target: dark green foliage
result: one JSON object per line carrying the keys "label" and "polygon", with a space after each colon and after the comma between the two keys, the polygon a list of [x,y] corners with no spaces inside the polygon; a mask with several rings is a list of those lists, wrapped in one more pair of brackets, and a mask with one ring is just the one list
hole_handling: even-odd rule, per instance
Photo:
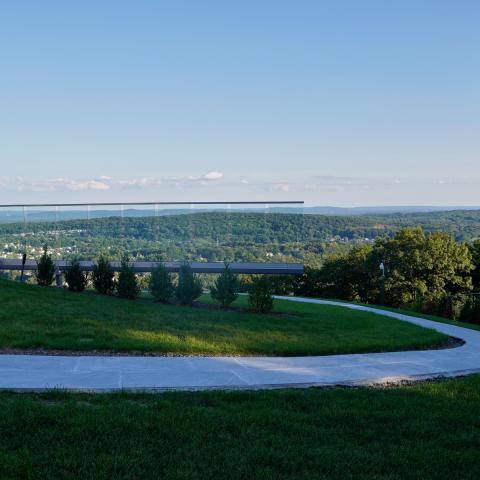
{"label": "dark green foliage", "polygon": [[140,292],[140,288],[137,280],[136,275],[133,269],[129,263],[128,257],[124,257],[122,260],[121,267],[116,285],[117,295],[121,298],[133,300],[137,298]]}
{"label": "dark green foliage", "polygon": [[175,292],[176,298],[181,305],[192,305],[194,301],[200,297],[203,291],[201,281],[193,272],[189,264],[185,264],[180,267],[178,277],[178,283]]}
{"label": "dark green foliage", "polygon": [[480,298],[479,294],[474,296],[470,296],[466,301],[461,312],[460,317],[460,321],[470,323],[476,324],[480,324]]}
{"label": "dark green foliage", "polygon": [[42,286],[50,286],[53,282],[55,278],[55,266],[51,257],[48,253],[48,249],[46,244],[43,249],[43,253],[37,263],[37,268],[35,273],[36,279],[38,284]]}
{"label": "dark green foliage", "polygon": [[11,280],[12,279],[11,272],[9,271],[0,271],[0,279],[9,280]]}
{"label": "dark green foliage", "polygon": [[79,260],[73,260],[67,268],[65,272],[65,280],[67,284],[70,291],[76,292],[80,292],[84,291],[87,285],[88,281],[88,275],[81,270]]}
{"label": "dark green foliage", "polygon": [[[375,290],[376,271],[373,272],[371,266],[371,258],[373,255],[372,247],[367,245],[362,245],[354,247],[345,254],[341,255],[331,256],[326,259],[322,269],[317,273],[315,281],[318,289],[324,297],[358,301],[366,302],[372,294],[372,290]],[[313,276],[313,271],[309,273]]]}
{"label": "dark green foliage", "polygon": [[473,289],[475,292],[480,293],[480,239],[478,239],[469,246],[475,268],[472,273],[472,277]]}
{"label": "dark green foliage", "polygon": [[232,273],[231,269],[229,268],[228,264],[225,264],[225,269],[216,279],[213,286],[210,288],[211,297],[219,303],[224,308],[229,306],[238,298],[239,282],[238,276]]}
{"label": "dark green foliage", "polygon": [[269,277],[265,275],[261,275],[254,277],[249,289],[248,299],[250,308],[257,313],[265,313],[270,312],[273,308],[272,285]]}
{"label": "dark green foliage", "polygon": [[287,292],[294,294],[298,296],[315,297],[320,295],[320,292],[323,292],[323,288],[321,275],[322,273],[321,269],[317,268],[313,268],[305,266],[303,275],[298,275],[294,277],[293,284],[293,288],[291,292]]}
{"label": "dark green foliage", "polygon": [[92,275],[92,282],[94,287],[97,292],[103,295],[109,295],[113,294],[115,287],[114,276],[114,272],[111,266],[109,260],[103,255],[99,257],[99,258],[96,264],[94,265]]}
{"label": "dark green foliage", "polygon": [[463,294],[446,294],[438,298],[430,297],[432,298],[425,298],[419,295],[416,299],[409,307],[413,311],[430,315],[434,315],[453,320],[461,320],[462,314],[468,302],[468,296]]}
{"label": "dark green foliage", "polygon": [[457,294],[455,295],[444,295],[436,302],[437,306],[435,314],[436,315],[453,320],[459,320],[462,312],[467,301],[467,297],[464,295]]}
{"label": "dark green foliage", "polygon": [[150,279],[149,288],[150,292],[155,299],[157,301],[165,303],[169,302],[173,296],[175,291],[171,276],[163,264],[160,264],[152,271]]}
{"label": "dark green foliage", "polygon": [[292,275],[273,275],[271,279],[273,293],[277,295],[289,295],[294,292],[297,284],[297,277]]}

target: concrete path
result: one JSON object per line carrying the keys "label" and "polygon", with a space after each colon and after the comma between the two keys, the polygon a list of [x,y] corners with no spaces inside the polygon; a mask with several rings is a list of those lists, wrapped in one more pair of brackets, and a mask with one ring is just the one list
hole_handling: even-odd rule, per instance
{"label": "concrete path", "polygon": [[6,355],[0,355],[0,389],[43,389],[60,388],[76,390],[105,391],[124,389],[157,390],[180,389],[235,388],[266,388],[341,385],[368,385],[379,383],[462,375],[480,371],[480,331],[468,329],[368,307],[321,300],[284,297],[291,301],[336,305],[351,309],[370,311],[429,328],[466,341],[464,345],[457,348],[440,350],[302,357],[125,357]]}

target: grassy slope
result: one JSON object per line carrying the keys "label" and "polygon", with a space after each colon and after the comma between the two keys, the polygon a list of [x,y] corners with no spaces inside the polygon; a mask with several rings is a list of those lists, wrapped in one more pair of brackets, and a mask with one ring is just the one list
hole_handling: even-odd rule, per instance
{"label": "grassy slope", "polygon": [[480,479],[478,455],[480,444],[478,408],[480,401],[480,375],[466,378],[410,387],[377,390],[373,389],[289,390],[275,391],[171,393],[159,395],[135,394],[92,395],[55,392],[40,394],[0,393],[0,478],[51,479],[88,478],[103,479],[250,479],[390,479]]}
{"label": "grassy slope", "polygon": [[103,350],[157,352],[169,352],[187,354],[230,354],[307,355],[396,350],[425,347],[445,341],[446,337],[436,332],[370,313],[350,311],[336,307],[277,302],[276,310],[291,313],[290,316],[257,315],[245,313],[156,304],[148,299],[132,301],[101,297],[91,293],[79,294],[4,281],[0,281],[0,348],[35,348],[81,350]]}

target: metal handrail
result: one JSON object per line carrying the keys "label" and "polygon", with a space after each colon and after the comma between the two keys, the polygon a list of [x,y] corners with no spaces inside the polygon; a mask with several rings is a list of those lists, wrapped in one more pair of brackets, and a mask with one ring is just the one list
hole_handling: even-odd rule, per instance
{"label": "metal handrail", "polygon": [[271,201],[206,201],[188,202],[184,201],[172,202],[166,202],[162,201],[158,202],[109,202],[103,203],[99,202],[89,203],[60,203],[30,204],[0,204],[0,208],[19,208],[28,207],[32,208],[39,207],[70,207],[93,206],[121,206],[162,205],[277,205],[281,204],[286,205],[302,205],[306,202],[298,200],[290,201],[273,200]]}
{"label": "metal handrail", "polygon": [[[133,261],[129,264],[135,272],[142,273],[148,273],[153,271],[158,265],[162,265],[170,272],[178,272],[183,264],[189,264],[193,272],[198,273],[222,273],[226,267],[224,262],[170,261],[163,262],[153,261]],[[253,262],[232,262],[228,266],[233,273],[246,274],[300,275],[304,273],[304,267],[302,263],[275,263]],[[22,270],[31,271],[37,269],[37,260],[26,260],[24,264],[22,259],[0,259],[0,271],[5,271],[9,270],[18,271]],[[82,271],[92,271],[96,262],[92,260],[79,261],[79,266]],[[53,260],[55,267],[60,271],[65,271],[71,263],[71,261],[65,260]],[[122,262],[118,261],[109,261],[111,268],[115,271],[119,271],[122,267]]]}

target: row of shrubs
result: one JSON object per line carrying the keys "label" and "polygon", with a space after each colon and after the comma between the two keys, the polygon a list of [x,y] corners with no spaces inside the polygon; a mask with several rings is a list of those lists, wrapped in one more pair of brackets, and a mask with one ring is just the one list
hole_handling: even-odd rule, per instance
{"label": "row of shrubs", "polygon": [[[139,296],[141,289],[137,277],[126,256],[122,261],[120,270],[117,278],[107,258],[101,256],[93,268],[91,275],[81,270],[80,263],[76,260],[72,261],[65,271],[65,279],[68,289],[74,292],[83,292],[90,282],[98,293],[104,295],[116,295],[121,298],[134,300]],[[240,291],[247,291],[250,308],[255,312],[264,313],[273,310],[273,284],[267,276],[254,276],[247,286],[241,282],[239,276],[234,274],[226,263],[224,271],[216,279],[210,290],[211,297],[223,308],[229,307],[238,297]],[[173,275],[169,273],[163,264],[159,264],[151,273],[148,287],[150,292],[156,301],[164,303],[176,302],[181,305],[191,305],[204,293],[201,278],[194,274],[190,266],[186,263],[180,267],[176,284]],[[38,285],[49,286],[55,281],[55,266],[46,249],[37,264],[36,278]]]}
{"label": "row of shrubs", "polygon": [[475,295],[455,294],[453,295],[444,295],[438,299],[418,298],[416,302],[412,306],[415,311],[426,314],[433,315],[469,323],[480,324],[480,295]]}

